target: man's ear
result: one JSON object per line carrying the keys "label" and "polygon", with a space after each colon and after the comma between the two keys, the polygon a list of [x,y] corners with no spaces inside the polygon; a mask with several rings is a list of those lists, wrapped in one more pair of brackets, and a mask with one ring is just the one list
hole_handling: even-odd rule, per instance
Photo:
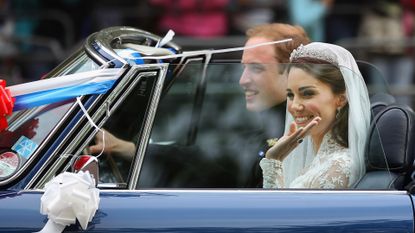
{"label": "man's ear", "polygon": [[345,106],[347,102],[347,99],[345,94],[340,94],[339,96],[338,94],[337,103],[336,102],[337,106],[341,108]]}

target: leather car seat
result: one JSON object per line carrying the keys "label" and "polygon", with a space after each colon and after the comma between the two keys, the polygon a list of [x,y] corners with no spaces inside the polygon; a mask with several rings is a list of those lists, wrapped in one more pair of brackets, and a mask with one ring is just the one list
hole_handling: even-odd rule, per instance
{"label": "leather car seat", "polygon": [[371,119],[373,120],[374,117],[387,106],[396,102],[395,98],[391,95],[387,93],[383,92],[380,92],[370,96],[371,112]]}
{"label": "leather car seat", "polygon": [[414,150],[415,141],[414,134],[414,126],[415,114],[411,108],[401,105],[393,104],[386,107],[377,114],[372,121],[369,131],[366,149],[366,173],[359,182],[356,187],[358,189],[395,189],[400,190],[404,189],[406,178],[413,170]]}

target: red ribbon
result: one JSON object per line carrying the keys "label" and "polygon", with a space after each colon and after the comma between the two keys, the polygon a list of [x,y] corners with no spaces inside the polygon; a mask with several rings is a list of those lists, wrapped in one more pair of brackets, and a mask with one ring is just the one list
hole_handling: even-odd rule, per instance
{"label": "red ribbon", "polygon": [[10,115],[12,113],[15,100],[16,99],[11,96],[11,94],[9,90],[5,89],[6,85],[6,81],[0,79],[0,132],[4,130],[4,129],[8,127],[8,125],[6,117]]}

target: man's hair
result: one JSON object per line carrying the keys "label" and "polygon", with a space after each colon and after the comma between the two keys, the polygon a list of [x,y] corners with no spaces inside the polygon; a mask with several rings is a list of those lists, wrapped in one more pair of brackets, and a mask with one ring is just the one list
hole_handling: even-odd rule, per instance
{"label": "man's hair", "polygon": [[289,59],[291,52],[295,49],[301,44],[305,45],[311,42],[305,31],[301,26],[285,24],[281,23],[274,23],[270,24],[264,24],[256,26],[247,30],[246,33],[247,38],[249,39],[253,37],[263,37],[268,39],[274,41],[291,38],[293,40],[288,42],[274,45],[276,57],[275,56],[276,60],[280,63],[289,63]]}

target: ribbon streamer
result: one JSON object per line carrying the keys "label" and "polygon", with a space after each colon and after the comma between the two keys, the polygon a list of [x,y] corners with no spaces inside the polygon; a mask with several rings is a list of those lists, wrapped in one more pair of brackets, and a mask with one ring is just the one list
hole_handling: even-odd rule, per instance
{"label": "ribbon streamer", "polygon": [[16,100],[13,111],[39,106],[45,104],[53,103],[88,94],[100,94],[104,93],[111,88],[114,83],[120,75],[123,69],[117,68],[112,69],[103,69],[84,72],[47,79],[11,86],[6,88]]}
{"label": "ribbon streamer", "polygon": [[115,82],[124,70],[121,68],[114,68],[110,69],[103,69],[78,73],[47,79],[15,85],[6,88],[6,83],[4,80],[0,80],[0,132],[9,126],[6,118],[14,111],[25,109],[66,100],[77,97],[78,96],[90,94],[100,94],[104,93],[112,87]]}
{"label": "ribbon streamer", "polygon": [[[191,56],[209,54],[213,54],[226,53],[247,50],[263,46],[276,44],[285,43],[289,42],[293,40],[292,38],[289,38],[285,39],[274,41],[260,43],[249,46],[245,46],[239,47],[220,49],[204,50],[190,51],[186,52],[186,51],[181,54],[168,55],[162,56],[143,56],[142,59],[145,60],[151,60],[168,59],[184,57]],[[132,59],[134,59],[133,56]]]}
{"label": "ribbon streamer", "polygon": [[49,219],[44,228],[36,233],[41,233],[62,232],[66,226],[76,223],[77,219],[83,230],[87,229],[88,224],[94,216],[99,206],[99,189],[95,188],[95,181],[88,172],[79,171],[78,173],[63,172],[54,178],[45,185],[45,192],[41,198],[41,214],[47,215]]}
{"label": "ribbon streamer", "polygon": [[175,34],[176,33],[172,30],[169,30],[165,36],[160,40],[157,43],[155,47],[157,48],[162,47],[166,44],[172,40]]}

